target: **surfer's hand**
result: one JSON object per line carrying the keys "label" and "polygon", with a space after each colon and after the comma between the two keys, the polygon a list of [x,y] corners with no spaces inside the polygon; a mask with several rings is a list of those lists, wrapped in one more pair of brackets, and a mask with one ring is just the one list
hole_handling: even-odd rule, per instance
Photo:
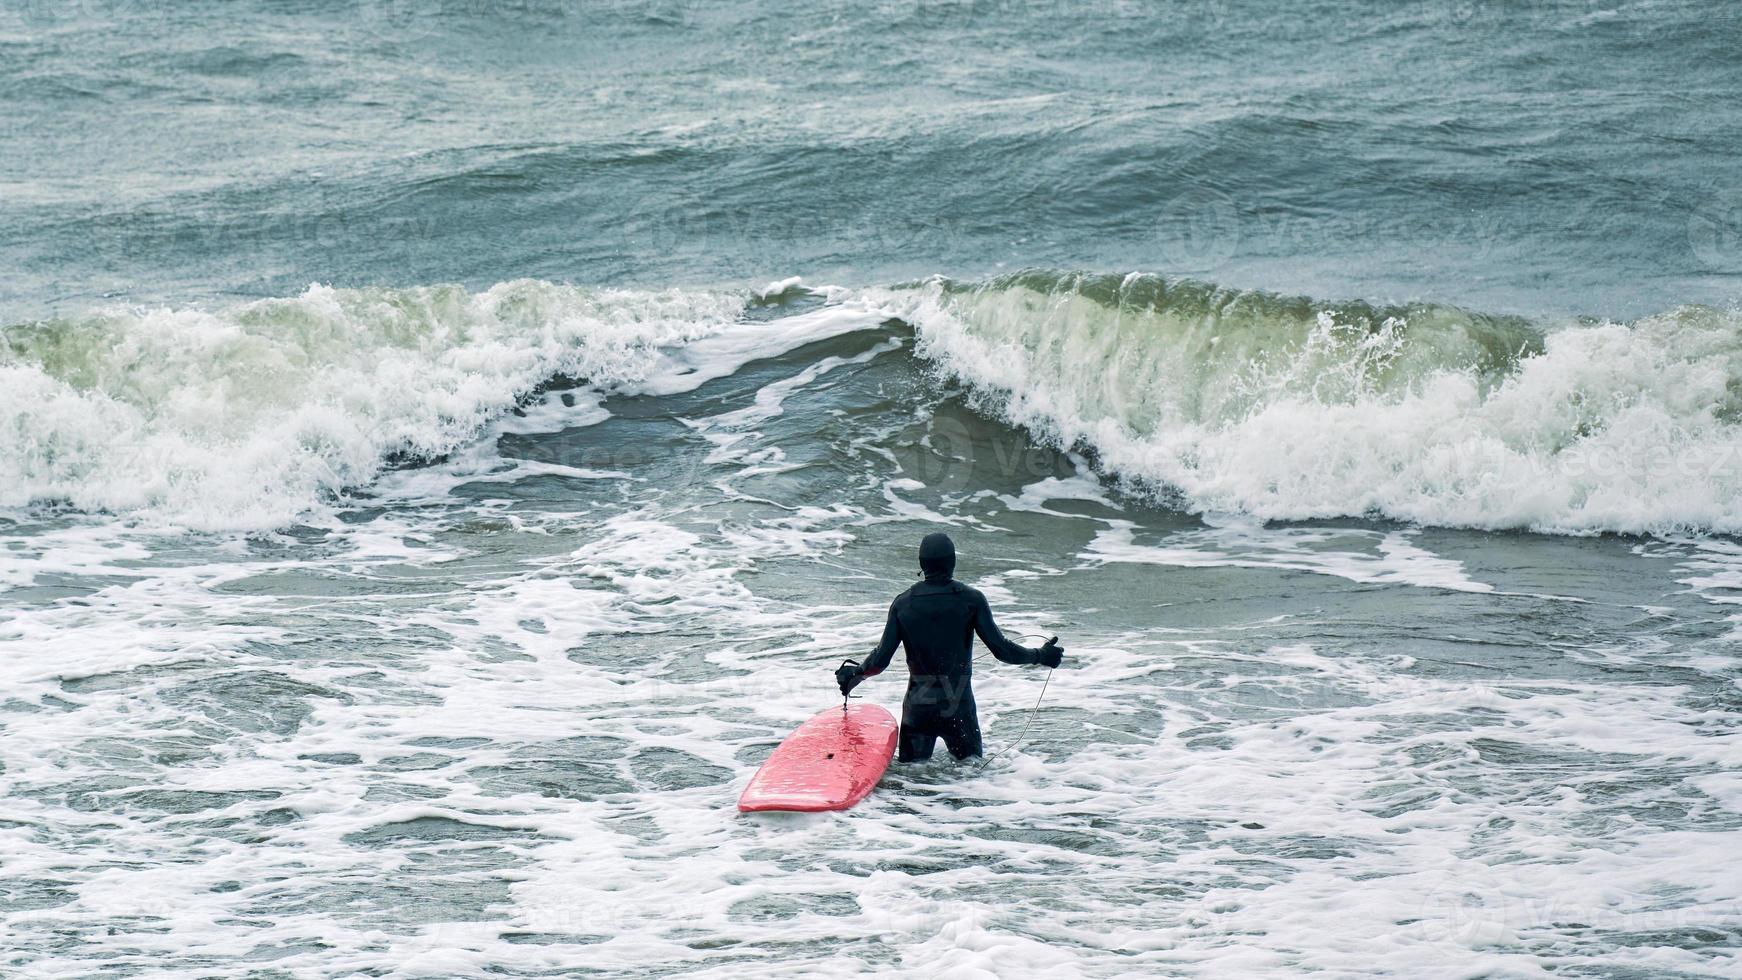
{"label": "surfer's hand", "polygon": [[850,692],[863,678],[863,666],[851,663],[843,663],[835,672],[835,676],[843,697],[849,696]]}
{"label": "surfer's hand", "polygon": [[1049,668],[1057,668],[1062,662],[1064,648],[1057,643],[1058,638],[1054,636],[1041,647],[1039,654],[1038,663]]}

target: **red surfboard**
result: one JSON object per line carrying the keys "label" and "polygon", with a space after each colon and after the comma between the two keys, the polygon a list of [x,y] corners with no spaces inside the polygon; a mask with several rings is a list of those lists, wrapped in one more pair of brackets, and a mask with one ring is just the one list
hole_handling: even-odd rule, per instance
{"label": "red surfboard", "polygon": [[897,742],[898,723],[888,710],[869,704],[823,711],[800,726],[777,747],[752,778],[738,801],[738,810],[748,812],[773,810],[811,812],[847,809],[869,794],[888,766]]}

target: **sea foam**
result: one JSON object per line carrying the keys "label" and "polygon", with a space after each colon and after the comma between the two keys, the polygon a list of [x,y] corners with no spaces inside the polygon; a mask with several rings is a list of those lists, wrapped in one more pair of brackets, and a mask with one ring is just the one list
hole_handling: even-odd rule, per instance
{"label": "sea foam", "polygon": [[1581,321],[1542,328],[1515,318],[1488,317],[1444,306],[1373,307],[1365,304],[1326,304],[1154,278],[1025,273],[963,286],[939,279],[887,295],[920,332],[919,352],[943,374],[969,385],[977,405],[1057,445],[1092,450],[1104,472],[1192,511],[1241,513],[1278,520],[1373,516],[1423,524],[1568,533],[1742,530],[1742,325],[1736,313],[1691,306],[1628,323]]}
{"label": "sea foam", "polygon": [[646,378],[662,348],[715,333],[736,319],[745,297],[729,292],[587,290],[535,281],[516,281],[473,294],[457,287],[344,290],[315,285],[296,298],[265,300],[218,312],[191,310],[119,311],[8,328],[0,342],[0,507],[62,500],[79,509],[122,513],[199,528],[254,528],[285,524],[344,489],[368,483],[392,456],[434,457],[463,445],[540,383],[562,374],[608,384]]}
{"label": "sea foam", "polygon": [[[264,300],[225,310],[114,311],[5,329],[0,344],[0,507],[55,503],[202,529],[279,527],[370,482],[393,460],[441,457],[490,434],[487,428],[552,377],[585,382],[586,422],[598,422],[607,393],[668,397],[810,343],[903,320],[917,332],[916,352],[940,374],[966,385],[972,405],[1057,446],[1087,451],[1104,477],[1188,511],[1281,520],[1368,516],[1427,525],[1580,533],[1742,532],[1742,324],[1737,313],[1689,306],[1628,323],[1587,320],[1545,325],[1442,306],[1319,302],[1142,275],[1100,276],[1037,271],[963,284],[940,279],[887,290],[780,285],[795,309],[749,315],[750,292],[593,290],[522,279],[475,293],[453,286],[348,290],[314,286],[296,298]],[[562,412],[538,424],[582,424]]]}

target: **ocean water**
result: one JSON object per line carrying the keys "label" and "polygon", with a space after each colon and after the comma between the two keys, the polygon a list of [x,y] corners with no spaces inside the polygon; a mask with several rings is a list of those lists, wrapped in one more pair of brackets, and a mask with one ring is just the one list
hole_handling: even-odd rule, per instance
{"label": "ocean water", "polygon": [[[1741,12],[1729,5],[1605,0],[1409,4],[991,0],[732,5],[706,0],[325,0],[145,5],[122,0],[6,0],[0,16],[0,974],[11,976],[459,977],[1742,977],[1742,207]],[[868,649],[931,530],[948,530],[1009,634],[1059,634],[1069,653],[1056,673],[983,662],[976,685],[991,763],[893,766],[874,795],[846,814],[739,815],[735,796],[783,735],[835,699],[831,669]],[[893,708],[901,666],[860,692]]]}

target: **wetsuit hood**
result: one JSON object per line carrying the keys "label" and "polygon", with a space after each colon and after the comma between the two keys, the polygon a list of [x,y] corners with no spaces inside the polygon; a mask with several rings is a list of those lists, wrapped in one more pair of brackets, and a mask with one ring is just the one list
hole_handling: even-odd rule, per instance
{"label": "wetsuit hood", "polygon": [[919,562],[927,582],[941,582],[949,580],[953,573],[956,561],[956,553],[952,540],[945,534],[940,532],[927,535],[921,542],[919,552]]}

